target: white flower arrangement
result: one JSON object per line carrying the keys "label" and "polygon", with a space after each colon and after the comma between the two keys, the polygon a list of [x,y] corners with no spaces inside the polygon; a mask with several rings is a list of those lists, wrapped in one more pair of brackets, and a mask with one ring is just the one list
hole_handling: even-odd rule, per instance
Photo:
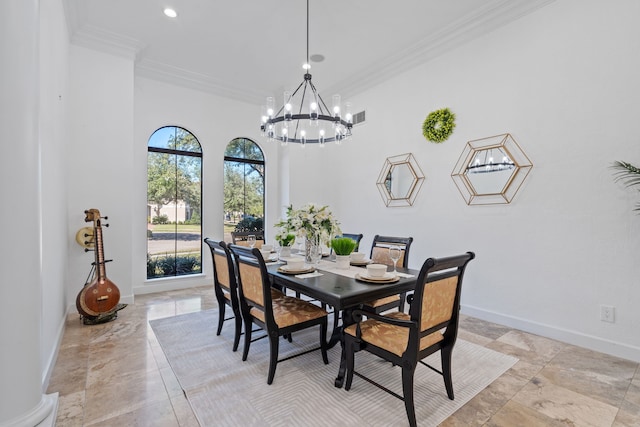
{"label": "white flower arrangement", "polygon": [[293,205],[287,206],[287,218],[276,223],[274,227],[280,227],[281,230],[276,237],[290,233],[294,233],[297,237],[304,237],[308,239],[312,239],[317,236],[321,241],[328,242],[337,235],[341,235],[339,224],[328,207],[310,203],[299,209],[293,209]]}

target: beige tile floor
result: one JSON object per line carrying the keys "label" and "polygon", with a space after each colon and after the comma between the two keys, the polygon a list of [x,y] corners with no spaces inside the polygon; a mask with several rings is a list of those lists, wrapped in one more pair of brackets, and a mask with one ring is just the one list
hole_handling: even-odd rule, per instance
{"label": "beige tile floor", "polygon": [[[60,399],[56,426],[198,426],[197,422],[167,362],[149,325],[149,320],[213,308],[216,304],[210,286],[138,296],[136,302],[123,309],[115,321],[99,325],[83,326],[77,314],[69,315],[63,340],[47,393],[59,392]],[[459,337],[519,358],[518,363],[444,422],[445,426],[640,426],[640,369],[637,363],[595,352],[469,317],[463,317]]]}

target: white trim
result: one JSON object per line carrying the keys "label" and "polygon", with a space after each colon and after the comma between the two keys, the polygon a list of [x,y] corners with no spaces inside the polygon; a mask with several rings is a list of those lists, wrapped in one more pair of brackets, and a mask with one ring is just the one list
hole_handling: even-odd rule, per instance
{"label": "white trim", "polygon": [[514,328],[524,331],[560,341],[636,362],[640,362],[640,347],[633,346],[623,343],[609,340],[575,331],[533,321],[486,310],[476,307],[465,305],[461,305],[461,313],[484,320]]}

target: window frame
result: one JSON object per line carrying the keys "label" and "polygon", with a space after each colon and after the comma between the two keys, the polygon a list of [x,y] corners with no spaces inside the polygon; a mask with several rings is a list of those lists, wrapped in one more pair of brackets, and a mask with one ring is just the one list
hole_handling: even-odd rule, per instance
{"label": "window frame", "polygon": [[[202,242],[203,230],[203,201],[204,197],[203,188],[203,178],[204,174],[203,165],[203,154],[202,145],[196,135],[189,130],[180,126],[170,125],[161,127],[152,132],[148,139],[147,146],[147,205],[149,205],[148,188],[149,190],[149,170],[148,165],[150,153],[154,153],[165,154],[175,156],[176,184],[176,189],[175,200],[177,209],[178,192],[177,179],[178,162],[177,160],[179,156],[192,157],[199,158],[199,178],[200,220],[199,241]],[[149,145],[154,135],[163,129],[172,128],[175,136],[179,130],[180,130],[191,136],[198,145],[199,151],[189,151],[172,148],[166,148],[153,146]],[[146,280],[152,280],[183,277],[187,277],[203,273],[203,268],[202,263],[203,253],[202,244],[198,245],[200,264],[200,270],[189,273],[180,273],[177,267],[178,261],[177,240],[174,236],[174,247],[173,254],[166,253],[174,258],[175,273],[167,275],[153,276],[150,277],[147,270]],[[146,253],[147,251],[147,268],[149,267],[149,240],[147,237]],[[174,235],[177,235],[178,220],[176,216]]]}

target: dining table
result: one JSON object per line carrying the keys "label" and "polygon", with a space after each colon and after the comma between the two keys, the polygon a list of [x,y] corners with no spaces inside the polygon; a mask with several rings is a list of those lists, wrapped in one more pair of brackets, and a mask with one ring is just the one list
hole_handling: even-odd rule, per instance
{"label": "dining table", "polygon": [[[369,301],[410,291],[414,289],[419,271],[405,268],[397,268],[396,275],[398,279],[388,283],[377,281],[373,282],[362,280],[366,276],[366,265],[350,265],[348,269],[338,269],[335,262],[328,256],[313,265],[307,265],[304,274],[294,274],[283,270],[281,262],[272,262],[267,264],[267,270],[275,286],[291,290],[333,307],[335,316],[339,314],[343,322],[333,329],[328,343],[331,348],[339,342],[342,346],[341,358],[339,371],[334,384],[340,389],[343,385],[346,368],[346,357],[344,349],[343,329],[354,322],[351,312]],[[393,266],[388,268],[393,271]]]}

